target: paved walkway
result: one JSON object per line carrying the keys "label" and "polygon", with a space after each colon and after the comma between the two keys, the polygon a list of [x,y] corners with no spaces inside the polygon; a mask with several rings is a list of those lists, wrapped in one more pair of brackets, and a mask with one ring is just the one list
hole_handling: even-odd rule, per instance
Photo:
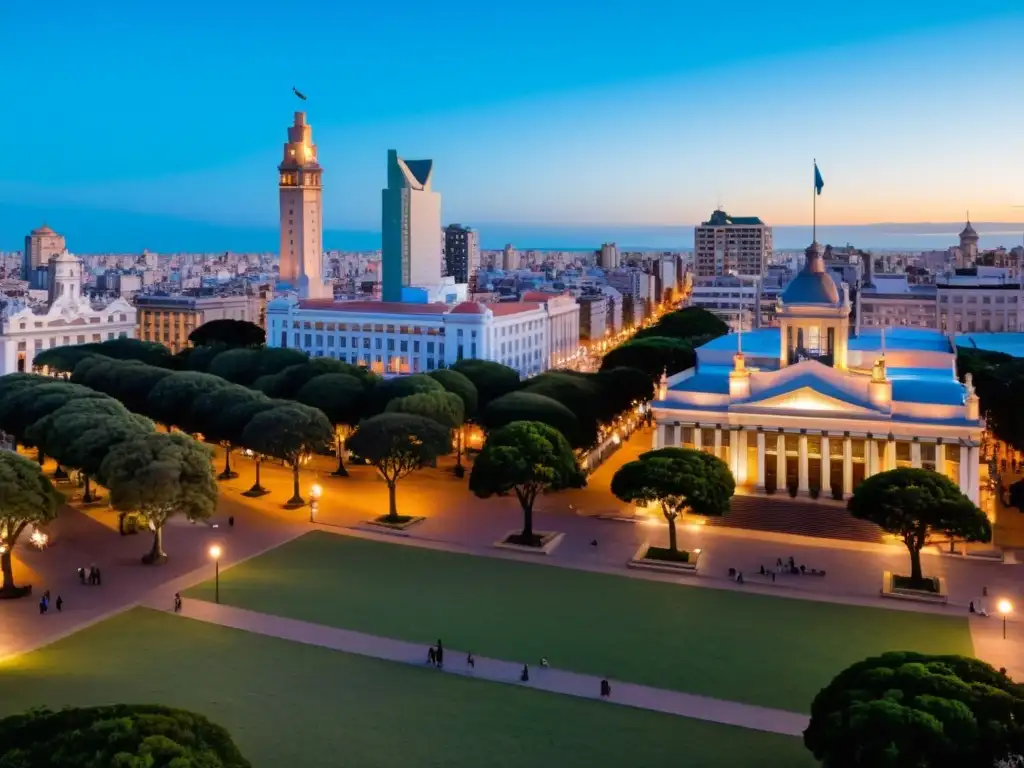
{"label": "paved walkway", "polygon": [[[427,648],[412,643],[270,615],[204,601],[184,600],[182,615],[196,620],[282,639],[390,661],[424,666]],[[756,730],[800,737],[810,718],[805,715],[611,680],[611,703]],[[501,683],[527,686],[538,690],[590,699],[599,699],[600,678],[556,669],[530,665],[530,682],[520,683],[521,663],[478,657],[472,670],[466,663],[466,651],[446,648],[444,672]],[[152,606],[167,611],[166,601]]]}

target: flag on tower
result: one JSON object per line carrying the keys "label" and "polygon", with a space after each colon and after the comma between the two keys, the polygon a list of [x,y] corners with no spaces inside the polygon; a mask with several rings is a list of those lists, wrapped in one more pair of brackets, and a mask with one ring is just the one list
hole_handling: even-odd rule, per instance
{"label": "flag on tower", "polygon": [[823,179],[821,175],[815,160],[814,165],[814,185],[817,195],[821,194],[824,184]]}

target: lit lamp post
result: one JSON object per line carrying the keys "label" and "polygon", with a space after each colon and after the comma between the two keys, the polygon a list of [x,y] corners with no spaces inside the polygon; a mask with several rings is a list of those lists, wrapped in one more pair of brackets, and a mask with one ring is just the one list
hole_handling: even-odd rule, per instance
{"label": "lit lamp post", "polygon": [[222,548],[218,545],[212,545],[209,550],[209,554],[215,563],[215,602],[219,604],[219,560],[222,553]]}
{"label": "lit lamp post", "polygon": [[1012,605],[1009,600],[1003,599],[999,601],[997,607],[999,612],[1002,616],[1003,622],[1003,639],[1006,639],[1006,632],[1007,616],[1012,610]]}
{"label": "lit lamp post", "polygon": [[310,505],[310,523],[314,523],[319,499],[322,493],[322,488],[319,484],[315,484],[311,487],[310,494],[311,498]]}

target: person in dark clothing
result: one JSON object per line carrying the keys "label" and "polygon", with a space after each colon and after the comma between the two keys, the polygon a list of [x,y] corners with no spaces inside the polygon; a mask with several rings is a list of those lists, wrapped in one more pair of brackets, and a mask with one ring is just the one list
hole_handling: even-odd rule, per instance
{"label": "person in dark clothing", "polygon": [[436,651],[434,646],[430,646],[428,650],[427,660],[427,664],[432,666],[436,666]]}
{"label": "person in dark clothing", "polygon": [[81,584],[84,585],[86,582],[86,573],[84,567],[79,567],[77,571],[78,576]]}
{"label": "person in dark clothing", "polygon": [[437,643],[435,655],[435,663],[437,668],[443,668],[443,644],[440,638]]}
{"label": "person in dark clothing", "polygon": [[600,693],[601,697],[606,699],[610,696],[611,690],[609,681],[606,679],[602,679],[600,683]]}
{"label": "person in dark clothing", "polygon": [[98,566],[95,570],[95,583],[97,586],[101,585],[101,572]]}
{"label": "person in dark clothing", "polygon": [[47,609],[45,598],[40,598],[39,605],[39,611],[40,615],[45,614]]}
{"label": "person in dark clothing", "polygon": [[524,664],[523,668],[521,672],[520,679],[521,682],[529,682],[529,669],[527,664]]}
{"label": "person in dark clothing", "polygon": [[182,599],[179,593],[175,593],[174,598],[174,613],[180,613],[182,608]]}
{"label": "person in dark clothing", "polygon": [[469,652],[466,660],[467,664],[471,669],[475,667],[475,658],[472,652]]}
{"label": "person in dark clothing", "polygon": [[235,520],[233,516],[229,516],[228,521],[229,527],[233,528]]}
{"label": "person in dark clothing", "polygon": [[63,601],[62,597],[58,594],[55,604],[57,611],[60,612],[62,611]]}

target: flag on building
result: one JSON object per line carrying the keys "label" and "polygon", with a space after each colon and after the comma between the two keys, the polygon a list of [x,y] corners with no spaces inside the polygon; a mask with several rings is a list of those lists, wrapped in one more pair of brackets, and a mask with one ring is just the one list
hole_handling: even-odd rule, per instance
{"label": "flag on building", "polygon": [[814,186],[817,194],[820,195],[822,191],[824,184],[823,180],[815,160],[814,165]]}

